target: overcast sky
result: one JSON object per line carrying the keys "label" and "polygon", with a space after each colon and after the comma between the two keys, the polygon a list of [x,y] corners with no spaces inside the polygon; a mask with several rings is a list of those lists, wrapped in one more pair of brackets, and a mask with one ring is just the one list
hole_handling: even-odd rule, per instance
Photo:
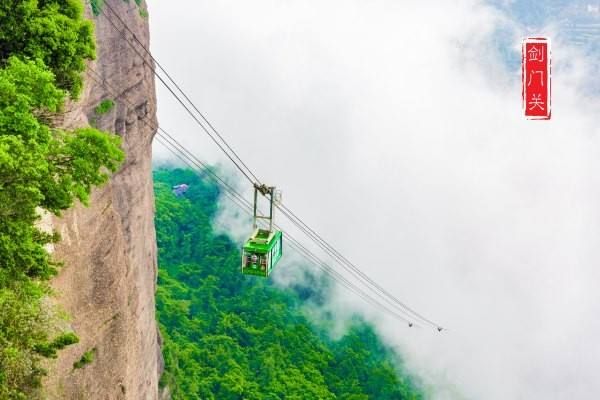
{"label": "overcast sky", "polygon": [[[401,352],[410,371],[425,381],[434,399],[597,399],[600,394],[600,267],[600,148],[599,99],[585,87],[594,58],[561,38],[559,26],[551,23],[533,32],[506,8],[497,8],[478,1],[432,2],[388,0],[248,1],[149,1],[153,53],[260,178],[283,189],[284,203],[377,281],[418,311],[450,328],[442,334],[423,329],[410,329],[368,307],[341,289],[330,307],[342,316],[359,309],[380,328],[382,335]],[[521,114],[520,69],[512,60],[519,58],[521,38],[535,33],[550,36],[553,40],[553,109],[551,121],[526,121]],[[219,151],[159,86],[159,122],[202,159],[232,169]],[[293,275],[294,263],[286,262],[278,273]],[[155,146],[157,161],[166,153]]]}

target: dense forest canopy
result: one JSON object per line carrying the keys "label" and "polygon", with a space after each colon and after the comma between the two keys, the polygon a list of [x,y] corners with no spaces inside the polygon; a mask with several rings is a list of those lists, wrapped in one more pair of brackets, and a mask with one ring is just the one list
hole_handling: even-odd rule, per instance
{"label": "dense forest canopy", "polygon": [[41,232],[37,225],[42,210],[58,215],[78,200],[86,202],[93,186],[106,182],[110,173],[116,171],[124,157],[118,137],[87,127],[68,131],[54,126],[52,120],[60,114],[67,97],[77,98],[83,83],[80,73],[85,69],[85,61],[94,57],[93,25],[83,18],[83,3],[78,0],[25,0],[0,2],[0,376],[0,399],[38,399],[41,379],[45,372],[41,366],[43,357],[56,357],[59,350],[78,341],[74,332],[58,332],[51,308],[43,299],[52,294],[46,281],[55,274],[58,266],[48,253],[45,246],[60,239],[53,232]]}
{"label": "dense forest canopy", "polygon": [[[210,224],[216,213],[219,194],[217,187],[189,170],[155,170],[156,224],[159,252],[159,283],[157,297],[158,316],[163,337],[166,368],[161,384],[170,386],[174,399],[265,400],[288,399],[313,399],[378,400],[423,399],[423,394],[416,384],[402,372],[399,357],[381,343],[372,327],[358,319],[340,340],[332,340],[324,328],[332,321],[311,321],[303,314],[302,301],[309,297],[318,302],[329,284],[315,277],[315,285],[286,290],[278,288],[262,278],[245,276],[240,273],[240,253],[238,247],[227,236],[215,233]],[[187,183],[190,187],[182,197],[171,192],[173,185]]]}

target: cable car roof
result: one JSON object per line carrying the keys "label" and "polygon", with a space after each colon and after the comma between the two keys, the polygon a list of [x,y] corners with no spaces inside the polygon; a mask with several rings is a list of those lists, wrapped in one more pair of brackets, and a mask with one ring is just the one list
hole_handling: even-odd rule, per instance
{"label": "cable car roof", "polygon": [[265,252],[271,249],[276,242],[281,236],[281,231],[270,231],[262,229],[256,229],[253,234],[248,240],[244,246],[244,249],[250,251],[258,251]]}

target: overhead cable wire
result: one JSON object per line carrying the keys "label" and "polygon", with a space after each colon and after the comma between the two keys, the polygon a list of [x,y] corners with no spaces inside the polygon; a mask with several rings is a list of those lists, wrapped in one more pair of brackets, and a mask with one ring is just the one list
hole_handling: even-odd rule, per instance
{"label": "overhead cable wire", "polygon": [[[366,284],[369,289],[377,293],[387,302],[393,302],[393,306],[429,325],[436,327],[439,331],[443,329],[440,325],[425,317],[402,302],[373,280],[334,248],[290,210],[282,204],[279,209],[288,219],[322,249],[336,260],[345,269],[359,280]],[[203,115],[180,87],[145,46],[134,34],[110,5],[109,8],[119,20],[125,29],[129,31],[137,42],[163,72],[206,123],[223,142],[227,148],[233,153],[239,164],[233,158],[210,133],[162,77],[157,72],[153,65],[147,62],[145,58],[118,28],[107,14],[103,13],[114,29],[118,31],[133,50],[138,54],[153,73],[193,118],[211,138],[242,173],[251,184],[260,183],[259,179],[252,172],[218,132]],[[182,147],[183,151],[191,154],[188,150]],[[244,166],[248,174],[244,170],[240,165]],[[253,177],[254,181],[250,178],[249,174]]]}
{"label": "overhead cable wire", "polygon": [[398,304],[399,300],[394,301],[394,296],[391,295],[387,296],[376,286],[365,283],[365,279],[359,276],[330,248],[317,241],[306,228],[293,219],[287,212],[282,210],[282,213],[302,232],[310,239],[318,245],[323,251],[334,259],[334,261],[358,280],[364,284],[372,292],[381,298],[387,303],[412,319],[416,319],[441,331],[443,328],[436,324],[428,323],[413,313],[406,309],[406,307]]}
{"label": "overhead cable wire", "polygon": [[[252,215],[252,205],[240,194],[223,179],[216,174],[208,165],[200,160],[192,154],[163,129],[159,126],[155,126],[144,119],[140,120],[153,129],[158,129],[157,136],[157,142],[160,144],[194,171],[198,176],[203,177],[197,170],[205,172],[215,183],[223,189],[226,196],[249,215]],[[381,309],[398,319],[406,323],[410,326],[417,326],[408,318],[390,309],[366,293],[334,269],[327,264],[303,245],[289,233],[277,226],[276,226],[285,236],[291,247],[308,261],[327,273],[333,280],[347,289],[371,305]],[[97,76],[95,77],[88,73],[88,76],[97,83],[112,91],[115,91],[110,85],[103,81],[99,80],[97,72],[90,67],[89,71]],[[133,106],[133,103],[126,100],[129,106]],[[114,97],[117,92],[112,92]]]}
{"label": "overhead cable wire", "polygon": [[419,313],[401,301],[366,274],[331,245],[316,232],[311,228],[287,207],[282,204],[275,206],[308,236],[320,247],[334,258],[348,267],[352,271],[362,280],[382,294],[391,301],[416,318],[440,330],[444,329],[440,325]]}
{"label": "overhead cable wire", "polygon": [[234,149],[229,144],[225,139],[198,108],[186,93],[162,65],[153,55],[143,42],[141,42],[136,35],[110,5],[111,4],[106,3],[107,7],[112,13],[121,23],[126,30],[131,34],[133,38],[161,71],[163,72],[169,81],[170,81],[202,119],[221,140],[226,147],[255,180],[258,184],[262,184],[260,181],[248,166],[244,162]]}
{"label": "overhead cable wire", "polygon": [[[359,290],[356,286],[349,282],[347,278],[333,269],[311,252],[307,256],[309,261],[311,261],[325,271],[332,275],[334,279],[345,286],[352,285],[354,288],[348,288],[365,300],[365,295],[361,292],[360,294],[355,291]],[[252,215],[252,205],[246,199],[215,173],[209,170],[208,172],[216,183],[220,185],[229,194],[237,200],[238,205],[242,204],[241,207],[250,215]],[[192,159],[191,162],[204,169],[208,169],[208,166],[180,145],[169,134],[167,139],[164,135],[159,135],[159,138],[162,138],[161,145],[166,146],[162,141],[168,141],[171,146],[176,147],[181,147],[177,150],[182,153],[187,153],[191,155],[182,155],[188,160]],[[413,323],[407,318],[415,318],[401,308],[398,308],[398,306],[384,297],[378,292],[367,286],[372,291],[393,307],[397,309],[400,313],[405,314],[405,317],[400,317],[411,326]],[[296,246],[300,247],[299,251],[305,254],[310,251],[281,227],[275,223],[275,228],[282,231],[286,238],[296,244]],[[380,303],[369,296],[368,302],[372,303],[376,301],[379,307],[383,306]],[[390,310],[384,306],[389,313],[398,314]],[[331,255],[331,253],[326,249],[324,250]],[[179,155],[178,158],[183,159]],[[305,230],[300,227],[303,232]]]}
{"label": "overhead cable wire", "polygon": [[[101,9],[101,12],[109,22],[114,29],[114,30],[118,32],[126,42],[150,69],[153,74],[174,97],[178,102],[187,112],[192,118],[203,130],[246,178],[252,184],[256,183],[260,184],[260,182],[253,172],[246,167],[245,168],[239,163],[234,158],[223,146],[198,118],[194,113],[177,94],[156,70],[152,64],[147,61],[145,56],[142,55],[139,51],[127,38],[125,32],[121,31],[108,15]],[[129,29],[119,16],[113,10],[113,14],[120,20],[125,28]]]}
{"label": "overhead cable wire", "polygon": [[[288,243],[293,249],[308,261],[322,270],[330,276],[333,280],[347,289],[371,305],[384,311],[403,322],[408,324],[409,327],[418,326],[407,317],[392,310],[366,293],[334,269],[329,266],[317,256],[305,247],[290,234],[278,227],[282,232]],[[177,152],[172,145],[160,135],[156,140],[164,147],[192,169],[198,176],[203,177],[194,166],[194,162],[184,155]],[[222,187],[225,195],[249,215],[252,215],[251,205],[240,201],[239,194],[232,194],[228,188]],[[218,184],[221,185],[217,180],[213,180]]]}

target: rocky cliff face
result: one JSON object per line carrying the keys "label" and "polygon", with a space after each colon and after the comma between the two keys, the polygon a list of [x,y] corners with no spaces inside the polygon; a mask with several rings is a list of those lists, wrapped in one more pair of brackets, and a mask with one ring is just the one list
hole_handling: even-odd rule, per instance
{"label": "rocky cliff face", "polygon": [[[97,60],[91,63],[83,96],[64,117],[63,125],[70,127],[93,124],[104,130],[115,132],[121,136],[127,157],[122,169],[102,188],[95,190],[89,207],[78,206],[51,222],[63,238],[54,250],[55,258],[65,263],[53,284],[57,294],[56,302],[71,316],[70,325],[80,338],[80,343],[61,352],[59,358],[49,366],[49,375],[44,387],[50,399],[157,399],[161,360],[154,301],[157,267],[154,222],[154,205],[151,170],[151,146],[156,120],[156,108],[154,78],[149,68],[126,41],[134,42],[131,35],[105,5],[104,13],[94,17],[87,11],[96,24]],[[139,40],[148,47],[149,41],[148,18],[140,13],[136,3],[119,0],[103,0],[116,11]],[[116,105],[107,113],[99,116],[93,109],[104,99],[112,99]],[[87,350],[94,354],[94,360],[81,368],[74,368],[73,363],[79,360]],[[103,79],[111,88],[102,86]],[[111,25],[110,20],[117,26],[118,31]]]}

